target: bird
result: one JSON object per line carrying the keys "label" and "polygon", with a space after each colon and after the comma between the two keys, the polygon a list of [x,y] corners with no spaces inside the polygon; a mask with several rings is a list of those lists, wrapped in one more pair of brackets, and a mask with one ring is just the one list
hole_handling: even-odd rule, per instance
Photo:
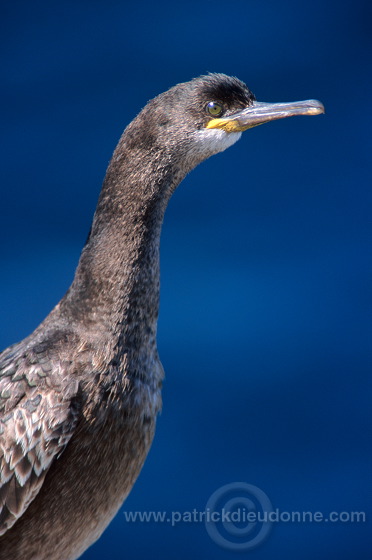
{"label": "bird", "polygon": [[316,115],[324,112],[324,106],[317,100],[275,104],[258,102],[249,88],[237,78],[223,74],[211,73],[176,85],[150,101],[124,131],[108,166],[88,237],[81,254],[72,284],[61,300],[31,335],[3,351],[0,358],[0,560],[75,560],[99,538],[128,495],[141,469],[153,439],[157,415],[162,407],[161,390],[164,373],[158,354],[156,340],[159,305],[159,247],[162,222],[169,199],[184,177],[201,162],[233,145],[247,129],[278,119],[299,115]]}

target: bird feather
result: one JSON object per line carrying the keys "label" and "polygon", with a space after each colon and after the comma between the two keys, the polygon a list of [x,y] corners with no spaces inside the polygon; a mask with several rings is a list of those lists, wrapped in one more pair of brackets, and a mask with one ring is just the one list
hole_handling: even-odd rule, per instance
{"label": "bird feather", "polygon": [[[50,348],[42,352],[40,345],[30,345],[24,341],[5,350],[0,356],[0,535],[4,534],[26,510],[41,488],[46,474],[52,463],[62,452],[73,434],[78,418],[78,411],[73,399],[77,394],[78,384],[73,381],[66,382],[66,377],[52,373],[59,373],[60,365],[50,354]],[[48,377],[45,376],[45,369],[48,369]]]}

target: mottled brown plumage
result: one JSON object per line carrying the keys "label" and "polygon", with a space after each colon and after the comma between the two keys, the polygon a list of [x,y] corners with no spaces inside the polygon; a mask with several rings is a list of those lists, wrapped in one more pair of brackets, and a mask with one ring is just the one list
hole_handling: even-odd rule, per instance
{"label": "mottled brown plumage", "polygon": [[274,118],[322,111],[319,102],[295,105],[285,111],[255,104],[254,96],[241,81],[221,74],[213,74],[176,86],[150,102],[124,132],[108,168],[89,236],[81,256],[72,286],[44,321],[28,338],[4,351],[0,358],[0,560],[71,560],[77,558],[101,534],[128,494],[143,464],[154,434],[156,416],[161,406],[161,387],[163,372],[156,345],[159,292],[159,239],[164,214],[169,198],[184,176],[201,161],[233,144],[246,128]]}

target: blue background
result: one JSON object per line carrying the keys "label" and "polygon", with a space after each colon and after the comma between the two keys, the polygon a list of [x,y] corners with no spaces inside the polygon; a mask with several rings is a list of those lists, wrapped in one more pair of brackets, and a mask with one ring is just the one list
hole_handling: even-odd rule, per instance
{"label": "blue background", "polygon": [[[66,291],[86,237],[108,160],[123,129],[150,98],[177,83],[209,71],[225,72],[246,81],[260,101],[283,101],[318,98],[326,105],[326,116],[288,119],[246,132],[236,146],[202,164],[188,176],[169,204],[162,235],[162,285],[158,343],[166,374],[163,409],[152,450],[124,509],[131,511],[176,511],[203,510],[210,495],[221,486],[241,480],[263,489],[276,509],[288,511],[367,511],[369,504],[369,387],[367,381],[367,246],[369,229],[367,218],[367,171],[370,155],[368,71],[368,3],[315,0],[301,4],[292,0],[228,3],[219,1],[131,3],[108,1],[23,2],[17,0],[3,4],[1,18],[0,159],[1,188],[0,221],[1,256],[0,301],[1,308],[0,347],[5,347],[30,333]],[[135,558],[222,559],[364,559],[371,557],[367,523],[282,523],[275,526],[269,538],[252,552],[239,553],[218,547],[209,537],[202,523],[182,523],[173,528],[167,523],[125,523],[122,510],[96,545],[86,552],[83,560]]]}

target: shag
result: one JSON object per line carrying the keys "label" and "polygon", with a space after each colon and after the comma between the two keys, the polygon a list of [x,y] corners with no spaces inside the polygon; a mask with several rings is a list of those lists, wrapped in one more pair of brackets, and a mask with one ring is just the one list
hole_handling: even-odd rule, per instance
{"label": "shag", "polygon": [[156,341],[159,295],[159,242],[164,213],[172,193],[187,174],[202,161],[234,144],[245,130],[270,121],[296,115],[314,115],[324,112],[322,104],[315,100],[277,104],[259,103],[246,85],[236,78],[220,74],[210,74],[177,85],[150,101],[125,130],[109,164],[88,238],[81,255],[72,285],[62,299],[35,331],[25,339],[3,351],[0,359],[0,560],[72,560],[78,558],[103,532],[129,493],[142,467],[153,438],[157,413],[161,407],[162,366],[158,356]]}

